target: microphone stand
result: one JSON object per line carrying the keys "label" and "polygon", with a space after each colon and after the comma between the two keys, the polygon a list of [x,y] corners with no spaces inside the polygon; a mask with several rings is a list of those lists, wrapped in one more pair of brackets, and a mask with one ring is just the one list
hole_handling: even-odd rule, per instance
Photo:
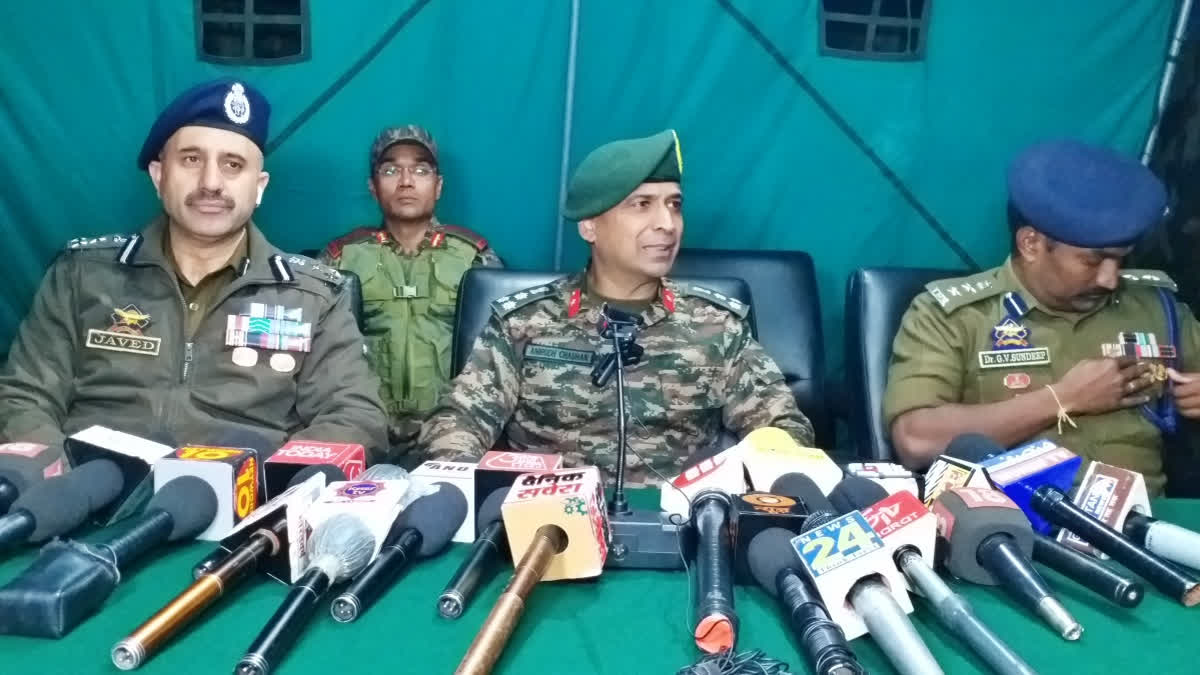
{"label": "microphone stand", "polygon": [[613,351],[602,358],[592,371],[593,386],[603,388],[615,374],[617,393],[617,450],[615,484],[608,505],[612,535],[605,567],[644,569],[683,569],[683,562],[678,552],[677,533],[679,527],[667,519],[661,511],[634,510],[629,507],[625,491],[625,466],[627,451],[627,408],[625,392],[625,367],[639,363],[645,349],[636,343],[640,317],[604,305],[598,331],[604,339],[612,341]]}

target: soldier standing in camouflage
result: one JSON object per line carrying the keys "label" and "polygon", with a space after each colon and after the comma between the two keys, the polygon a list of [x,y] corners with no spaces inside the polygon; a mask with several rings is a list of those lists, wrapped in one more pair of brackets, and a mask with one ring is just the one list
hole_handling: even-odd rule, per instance
{"label": "soldier standing in camouflage", "polygon": [[1018,157],[1009,170],[1011,257],[1001,266],[969,277],[932,282],[912,303],[895,338],[883,412],[900,459],[911,468],[925,468],[958,433],[980,432],[1009,447],[1037,438],[1050,439],[1086,458],[1121,466],[1143,473],[1154,495],[1163,491],[1163,433],[1173,433],[1179,416],[1200,419],[1200,328],[1188,309],[1174,299],[1174,283],[1159,271],[1119,269],[1136,240],[1164,216],[1166,190],[1148,168],[1108,150],[1072,141],[1052,141],[1033,146]]}
{"label": "soldier standing in camouflage", "polygon": [[591,245],[591,263],[583,272],[496,300],[491,319],[477,341],[468,363],[422,431],[420,444],[432,457],[471,460],[492,447],[503,433],[513,449],[562,453],[570,465],[593,464],[614,475],[617,450],[615,384],[599,389],[590,381],[594,362],[612,347],[595,328],[605,303],[641,317],[638,342],[645,350],[640,362],[627,368],[627,404],[631,420],[626,474],[632,484],[647,483],[678,472],[687,456],[716,444],[723,427],[741,437],[761,426],[784,428],[800,445],[812,445],[814,432],[784,382],[780,369],[750,335],[744,303],[666,279],[677,253],[683,231],[681,181],[682,159],[675,131],[668,130],[651,137],[613,142],[592,152],[577,168],[568,189],[565,216],[578,221],[579,235]]}
{"label": "soldier standing in camouflage", "polygon": [[320,256],[323,263],[358,274],[362,282],[368,362],[381,381],[381,394],[389,415],[390,460],[408,466],[418,462],[413,450],[422,423],[447,388],[450,377],[450,350],[459,284],[465,272],[473,266],[502,267],[502,263],[482,237],[465,228],[440,224],[433,213],[443,188],[436,145],[428,132],[419,126],[409,125],[383,130],[370,147],[368,189],[378,203],[383,216],[383,226],[359,228],[331,242]]}
{"label": "soldier standing in camouflage", "polygon": [[49,269],[0,374],[0,433],[5,441],[34,441],[60,450],[65,436],[97,424],[140,435],[166,433],[180,443],[201,444],[237,431],[258,433],[272,451],[290,438],[361,443],[375,459],[386,446],[386,423],[376,382],[362,356],[362,342],[338,271],[274,248],[250,219],[268,183],[261,152],[268,132],[269,106],[261,94],[241,82],[223,80],[192,87],[166,106],[151,129],[138,158],[138,167],[148,171],[166,214],[139,233],[72,241]]}

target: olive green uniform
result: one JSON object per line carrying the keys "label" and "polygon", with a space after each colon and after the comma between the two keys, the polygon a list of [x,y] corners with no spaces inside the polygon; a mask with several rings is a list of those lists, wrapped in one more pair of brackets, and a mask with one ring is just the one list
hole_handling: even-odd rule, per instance
{"label": "olive green uniform", "polygon": [[[1171,342],[1158,286],[1174,292],[1174,283],[1159,271],[1123,270],[1120,288],[1099,308],[1085,315],[1057,312],[1038,305],[1033,295],[1022,286],[1008,263],[973,276],[930,283],[907,310],[895,339],[884,404],[884,418],[889,427],[898,416],[911,410],[954,403],[981,404],[1007,400],[1056,382],[1080,360],[1104,356],[1103,345],[1120,343],[1120,333],[1152,334],[1161,347]],[[1159,429],[1136,407],[1093,416],[1073,416],[1077,428],[1064,423],[1061,435],[1054,424],[1036,437],[1050,439],[1084,457],[1142,472],[1155,495],[1161,493],[1165,482],[1162,458],[1163,440]],[[1191,371],[1200,366],[1200,329],[1186,306],[1176,302],[1181,344],[1173,346],[1179,351],[1181,370]],[[1018,294],[1027,310],[1022,316],[1005,301],[1006,293]],[[1157,398],[1163,387],[1158,383],[1150,393]]]}
{"label": "olive green uniform", "polygon": [[[338,271],[273,247],[252,223],[244,240],[248,252],[232,270],[228,265],[188,290],[188,301],[165,247],[166,223],[161,218],[141,233],[73,241],[50,267],[0,373],[0,436],[6,441],[37,441],[60,448],[64,437],[96,423],[139,435],[165,432],[180,443],[203,443],[236,430],[255,431],[276,449],[289,438],[361,443],[374,458],[386,447],[386,422],[376,382],[362,355],[363,343]],[[268,332],[230,332],[230,323],[266,313]],[[273,336],[271,332],[309,335]]]}
{"label": "olive green uniform", "polygon": [[381,381],[380,394],[388,413],[392,460],[408,465],[416,461],[414,446],[422,424],[448,386],[451,376],[451,348],[459,285],[465,272],[473,266],[501,267],[501,262],[483,238],[464,228],[442,225],[435,220],[414,252],[405,252],[384,228],[360,228],[332,242],[322,253],[321,262],[359,275],[362,285],[367,356],[371,368]]}

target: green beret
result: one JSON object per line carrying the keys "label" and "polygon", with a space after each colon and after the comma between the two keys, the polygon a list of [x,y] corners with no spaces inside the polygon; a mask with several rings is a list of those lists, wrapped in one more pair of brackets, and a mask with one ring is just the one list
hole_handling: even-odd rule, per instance
{"label": "green beret", "polygon": [[571,220],[582,220],[601,214],[619,203],[644,182],[680,182],[682,172],[682,157],[678,139],[674,130],[669,129],[649,137],[614,141],[592,151],[577,167],[568,187],[564,215]]}

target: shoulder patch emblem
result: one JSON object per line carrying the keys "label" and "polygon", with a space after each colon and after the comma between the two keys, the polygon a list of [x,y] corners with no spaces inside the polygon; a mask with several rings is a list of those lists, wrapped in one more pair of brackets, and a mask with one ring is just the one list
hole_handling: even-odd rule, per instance
{"label": "shoulder patch emblem", "polygon": [[749,305],[736,298],[724,294],[718,291],[695,285],[680,284],[680,295],[688,297],[698,297],[729,311],[740,318],[745,318],[750,309]]}
{"label": "shoulder patch emblem", "polygon": [[291,270],[313,277],[336,286],[340,285],[344,278],[340,271],[302,255],[290,254],[285,259]]}
{"label": "shoulder patch emblem", "polygon": [[115,248],[123,246],[129,239],[129,235],[117,234],[111,234],[95,238],[90,238],[84,237],[72,239],[68,241],[65,248],[69,250],[100,249]]}
{"label": "shoulder patch emblem", "polygon": [[554,284],[546,284],[539,286],[522,290],[515,293],[498,298],[491,303],[491,307],[497,316],[503,317],[524,306],[553,295],[557,291]]}
{"label": "shoulder patch emblem", "polygon": [[925,284],[925,288],[943,310],[948,313],[961,307],[998,294],[1001,290],[994,280],[995,273],[993,269],[972,276],[939,280]]}
{"label": "shoulder patch emblem", "polygon": [[1143,269],[1122,269],[1120,275],[1123,282],[1138,285],[1145,285],[1165,288],[1173,292],[1177,292],[1177,285],[1166,273],[1157,270]]}

